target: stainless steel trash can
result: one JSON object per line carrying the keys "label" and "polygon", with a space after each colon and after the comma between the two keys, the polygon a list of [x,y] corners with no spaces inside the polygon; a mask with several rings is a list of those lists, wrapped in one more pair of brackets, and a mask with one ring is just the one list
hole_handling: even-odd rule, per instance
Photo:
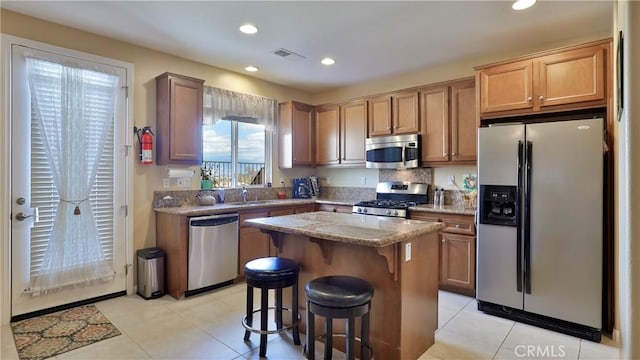
{"label": "stainless steel trash can", "polygon": [[162,249],[156,248],[148,248],[137,250],[137,294],[146,299],[151,299],[160,297],[165,294],[165,253]]}

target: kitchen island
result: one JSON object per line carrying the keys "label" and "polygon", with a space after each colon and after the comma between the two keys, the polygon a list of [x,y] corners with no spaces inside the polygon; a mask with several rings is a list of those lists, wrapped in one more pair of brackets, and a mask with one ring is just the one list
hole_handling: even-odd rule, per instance
{"label": "kitchen island", "polygon": [[[293,259],[300,263],[299,300],[304,312],[306,306],[304,285],[314,278],[330,275],[349,275],[362,278],[370,282],[374,288],[374,296],[372,302],[370,326],[370,342],[376,359],[418,359],[434,342],[434,333],[437,327],[438,276],[439,272],[438,255],[438,230],[442,228],[442,223],[353,214],[321,212],[300,214],[247,220],[247,225],[256,227],[269,234],[279,256]],[[344,321],[334,321],[335,332],[344,332]],[[316,334],[322,334],[323,321],[316,321]],[[304,316],[301,329],[305,333]],[[336,347],[341,348],[340,343],[334,340]]]}

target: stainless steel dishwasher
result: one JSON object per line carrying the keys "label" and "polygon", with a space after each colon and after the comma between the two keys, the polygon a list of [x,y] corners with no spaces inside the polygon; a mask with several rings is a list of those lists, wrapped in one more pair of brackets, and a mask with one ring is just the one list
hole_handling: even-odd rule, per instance
{"label": "stainless steel dishwasher", "polygon": [[229,284],[237,277],[238,254],[239,218],[237,213],[189,218],[188,268],[188,282],[185,296],[189,296],[221,286]]}

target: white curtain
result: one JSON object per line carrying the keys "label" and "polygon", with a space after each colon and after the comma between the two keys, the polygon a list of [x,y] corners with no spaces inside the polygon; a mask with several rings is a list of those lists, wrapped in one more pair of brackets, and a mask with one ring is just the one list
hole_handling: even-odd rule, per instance
{"label": "white curtain", "polygon": [[51,172],[60,201],[56,209],[55,220],[43,262],[37,274],[31,281],[31,290],[35,292],[53,291],[62,287],[85,285],[100,280],[108,280],[115,275],[110,261],[105,260],[89,198],[105,143],[105,134],[113,127],[115,99],[119,85],[119,78],[114,75],[83,68],[75,64],[59,63],[33,58],[27,58],[27,68],[33,116],[42,136]]}
{"label": "white curtain", "polygon": [[245,122],[251,122],[264,125],[267,131],[274,131],[277,111],[277,100],[267,98],[258,96],[240,93],[208,86],[204,86],[203,112],[204,124],[207,125],[215,124],[219,119],[236,119],[240,118]]}

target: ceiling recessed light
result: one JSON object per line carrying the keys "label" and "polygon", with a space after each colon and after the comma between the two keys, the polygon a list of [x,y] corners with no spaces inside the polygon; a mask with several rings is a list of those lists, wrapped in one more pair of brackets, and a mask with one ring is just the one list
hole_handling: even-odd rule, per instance
{"label": "ceiling recessed light", "polygon": [[518,0],[514,2],[512,6],[512,9],[517,10],[523,10],[528,8],[532,6],[536,3],[536,0]]}
{"label": "ceiling recessed light", "polygon": [[249,24],[245,24],[241,26],[240,26],[239,30],[244,33],[247,34],[253,34],[257,33],[258,29],[253,25]]}
{"label": "ceiling recessed light", "polygon": [[245,70],[251,72],[255,72],[259,70],[259,68],[255,66],[251,65],[246,67],[245,66]]}
{"label": "ceiling recessed light", "polygon": [[335,60],[329,57],[327,57],[321,60],[321,62],[322,64],[327,65],[331,65],[335,64]]}

